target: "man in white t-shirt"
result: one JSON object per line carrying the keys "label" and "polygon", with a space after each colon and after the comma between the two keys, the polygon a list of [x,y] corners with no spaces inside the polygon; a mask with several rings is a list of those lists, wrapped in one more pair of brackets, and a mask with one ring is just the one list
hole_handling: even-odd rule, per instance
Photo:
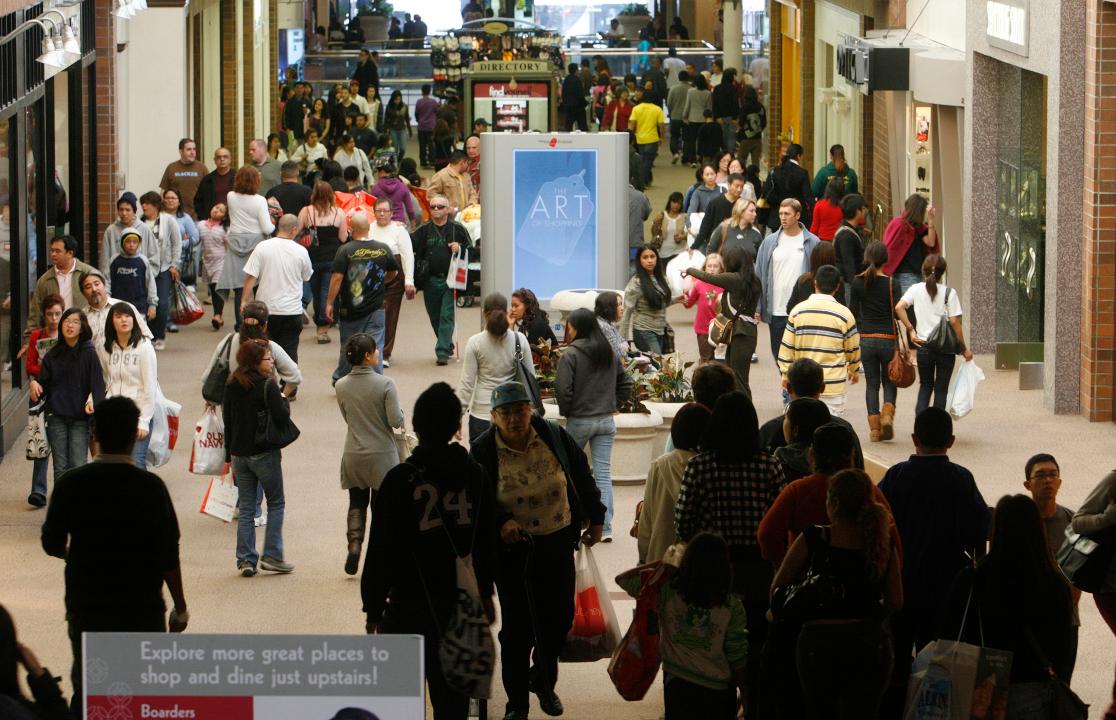
{"label": "man in white t-shirt", "polygon": [[279,219],[276,237],[261,241],[252,252],[244,268],[245,278],[241,310],[250,299],[255,288],[255,298],[268,306],[268,332],[271,339],[283,348],[294,362],[298,363],[298,342],[302,330],[303,308],[302,304],[303,284],[311,279],[313,268],[306,249],[293,240],[299,225],[298,217],[286,213]]}
{"label": "man in white t-shirt", "polygon": [[759,249],[756,262],[756,272],[762,284],[759,306],[760,317],[769,327],[771,352],[776,361],[789,310],[787,305],[799,277],[809,270],[809,256],[821,240],[800,223],[801,205],[794,197],[782,201],[779,208],[780,228],[765,238]]}

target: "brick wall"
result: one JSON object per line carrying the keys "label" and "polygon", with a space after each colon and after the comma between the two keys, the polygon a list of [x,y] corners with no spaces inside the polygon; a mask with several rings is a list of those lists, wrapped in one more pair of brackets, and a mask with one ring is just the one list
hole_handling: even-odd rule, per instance
{"label": "brick wall", "polygon": [[[875,217],[876,207],[881,206],[884,212],[883,223],[888,222],[892,216],[891,207],[891,180],[889,130],[889,105],[885,92],[873,95],[871,104],[865,103],[865,110],[871,112],[871,117],[866,120],[866,127],[871,128],[871,140],[873,151],[871,185],[864,181],[872,202],[870,214]],[[877,229],[876,238],[882,240],[883,227]]]}
{"label": "brick wall", "polygon": [[1116,165],[1116,5],[1102,0],[1087,0],[1086,41],[1086,58],[1083,235],[1083,261],[1080,394],[1082,412],[1092,421],[1113,420],[1114,340],[1116,333]]}
{"label": "brick wall", "polygon": [[[255,23],[252,0],[240,0],[242,4],[242,64],[240,70],[240,80],[242,88],[243,123],[240,136],[236,138],[243,153],[241,163],[248,163],[248,144],[254,137],[254,133],[256,73],[253,29]],[[226,73],[233,69],[227,65],[222,69]],[[234,150],[233,154],[234,164],[238,155]]]}
{"label": "brick wall", "polygon": [[781,7],[776,0],[772,0],[768,3],[769,25],[769,54],[770,68],[768,88],[766,99],[768,124],[766,134],[769,146],[766,154],[770,165],[778,162],[780,147],[779,136],[781,132],[782,118],[782,64],[783,59],[782,46],[782,16]]}
{"label": "brick wall", "polygon": [[269,16],[268,29],[270,41],[269,46],[269,71],[267,75],[269,82],[270,126],[269,131],[279,127],[279,102],[280,98],[279,91],[279,85],[274,78],[279,64],[278,17],[278,0],[269,0],[268,9]]}
{"label": "brick wall", "polygon": [[96,87],[90,89],[94,98],[96,159],[94,172],[89,175],[95,189],[93,237],[97,243],[108,225],[116,219],[115,201],[122,189],[118,187],[119,157],[117,134],[116,61],[116,23],[111,0],[95,0]]}
{"label": "brick wall", "polygon": [[[239,145],[237,136],[236,107],[238,72],[235,55],[236,41],[236,29],[235,4],[239,0],[220,0],[220,33],[222,53],[221,68],[221,145],[229,149],[235,161],[239,152]],[[212,151],[206,160],[207,164],[212,164]]]}
{"label": "brick wall", "polygon": [[[806,149],[805,159],[813,156],[812,147],[814,143],[815,105],[815,20],[816,4],[812,2],[802,4],[801,15],[801,37],[799,45],[801,49],[801,80],[799,104],[802,123],[796,135],[795,141]],[[819,167],[806,167],[811,177],[816,173]]]}

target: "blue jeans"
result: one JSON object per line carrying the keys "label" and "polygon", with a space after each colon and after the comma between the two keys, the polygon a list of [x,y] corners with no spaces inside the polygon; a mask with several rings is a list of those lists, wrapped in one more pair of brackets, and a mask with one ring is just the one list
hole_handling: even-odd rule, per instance
{"label": "blue jeans", "polygon": [[895,273],[894,278],[899,290],[899,296],[905,295],[908,289],[915,284],[922,282],[922,278],[917,273]]}
{"label": "blue jeans", "polygon": [[871,338],[861,337],[861,361],[866,377],[866,403],[868,415],[878,415],[880,411],[880,387],[883,386],[883,402],[895,404],[897,398],[897,388],[891,381],[888,375],[888,365],[892,359],[897,341],[880,338]]}
{"label": "blue jeans", "polygon": [[31,493],[47,497],[48,491],[48,469],[50,460],[49,456],[44,458],[37,458],[33,460],[33,471]]}
{"label": "blue jeans", "polygon": [[134,465],[141,469],[147,469],[146,461],[147,459],[147,452],[150,441],[152,426],[153,428],[153,420],[149,422],[147,436],[142,440],[137,437],[133,450],[132,456]]}
{"label": "blue jeans", "polygon": [[250,456],[233,456],[232,466],[238,490],[238,523],[236,556],[238,561],[249,562],[254,568],[260,557],[256,550],[254,521],[257,492],[257,487],[262,487],[267,501],[268,519],[265,534],[263,556],[280,560],[284,559],[282,532],[285,504],[280,450]]}
{"label": "blue jeans", "polygon": [[637,150],[642,162],[642,178],[645,186],[651,184],[653,177],[652,170],[653,164],[658,152],[658,143],[645,143],[641,144],[637,144]]}
{"label": "blue jeans", "polygon": [[772,315],[769,323],[770,345],[772,355],[777,365],[778,361],[779,351],[787,322],[787,316],[783,315]]}
{"label": "blue jeans", "polygon": [[652,331],[633,329],[633,340],[636,347],[640,350],[653,353],[658,355],[662,355],[662,339],[663,335]]}
{"label": "blue jeans", "polygon": [[719,120],[722,131],[722,152],[730,152],[734,150],[736,143],[736,128],[731,117],[726,117]]}
{"label": "blue jeans", "polygon": [[931,405],[940,409],[945,409],[949,384],[956,361],[956,355],[938,353],[926,348],[918,348],[917,353],[917,364],[919,380],[919,392],[915,410],[916,416]]}
{"label": "blue jeans", "polygon": [[332,272],[332,262],[313,263],[313,272],[310,282],[311,290],[314,306],[313,321],[317,327],[328,326],[330,323],[326,317],[325,311],[327,303]]}
{"label": "blue jeans", "polygon": [[398,160],[401,161],[405,156],[407,137],[407,131],[405,130],[390,130],[390,134],[392,139],[392,143],[396,150]]}
{"label": "blue jeans", "polygon": [[165,340],[166,330],[169,319],[170,305],[173,282],[169,270],[156,274],[155,279],[158,296],[158,304],[155,318],[150,322],[149,327],[155,340]]}
{"label": "blue jeans", "polygon": [[606,509],[604,533],[612,533],[613,497],[611,470],[611,456],[616,430],[614,417],[610,414],[590,417],[569,417],[565,428],[580,449],[589,444],[593,475],[601,496],[601,500]]}
{"label": "blue jeans", "polygon": [[[240,328],[242,320],[240,309],[243,297],[243,287],[233,289],[233,302],[235,323],[234,330],[238,332]],[[228,302],[228,297],[229,289],[217,291],[222,295],[222,309],[225,302]]]}
{"label": "blue jeans", "polygon": [[[332,376],[333,384],[350,373],[351,367],[346,357],[345,348],[348,339],[353,335],[359,333],[366,333],[372,336],[378,349],[383,347],[386,323],[386,314],[384,309],[380,308],[363,317],[351,320],[341,319],[339,323],[340,333],[340,344],[339,363]],[[382,351],[378,356],[376,368],[377,373],[382,374]]]}
{"label": "blue jeans", "polygon": [[89,418],[72,419],[48,413],[46,420],[47,436],[54,462],[54,477],[55,483],[67,471],[87,463],[88,457],[90,426]]}

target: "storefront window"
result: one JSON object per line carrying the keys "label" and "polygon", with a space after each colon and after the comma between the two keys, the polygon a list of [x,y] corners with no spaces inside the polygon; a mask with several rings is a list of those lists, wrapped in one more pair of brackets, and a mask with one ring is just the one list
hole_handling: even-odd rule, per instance
{"label": "storefront window", "polygon": [[1045,76],[1003,64],[999,67],[1001,93],[998,99],[997,115],[1003,124],[999,137],[997,177],[997,343],[1042,343],[1043,337],[1045,230],[1046,87]]}
{"label": "storefront window", "polygon": [[[6,366],[11,360],[10,348],[11,318],[11,285],[10,262],[12,241],[16,236],[16,218],[14,214],[11,193],[11,162],[13,142],[12,136],[15,125],[11,118],[0,120],[0,351],[4,355],[3,361]],[[11,373],[5,372],[0,379],[0,399],[10,388]]]}

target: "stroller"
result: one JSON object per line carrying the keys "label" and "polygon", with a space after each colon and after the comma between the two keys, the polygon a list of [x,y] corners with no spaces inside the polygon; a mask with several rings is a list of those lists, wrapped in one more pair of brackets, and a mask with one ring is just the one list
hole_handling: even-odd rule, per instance
{"label": "stroller", "polygon": [[467,283],[465,290],[455,293],[456,306],[461,308],[473,306],[481,295],[480,277],[481,265],[481,256],[480,239],[481,227],[480,216],[481,210],[479,205],[470,205],[458,213],[455,219],[468,230],[473,247],[468,250]]}

